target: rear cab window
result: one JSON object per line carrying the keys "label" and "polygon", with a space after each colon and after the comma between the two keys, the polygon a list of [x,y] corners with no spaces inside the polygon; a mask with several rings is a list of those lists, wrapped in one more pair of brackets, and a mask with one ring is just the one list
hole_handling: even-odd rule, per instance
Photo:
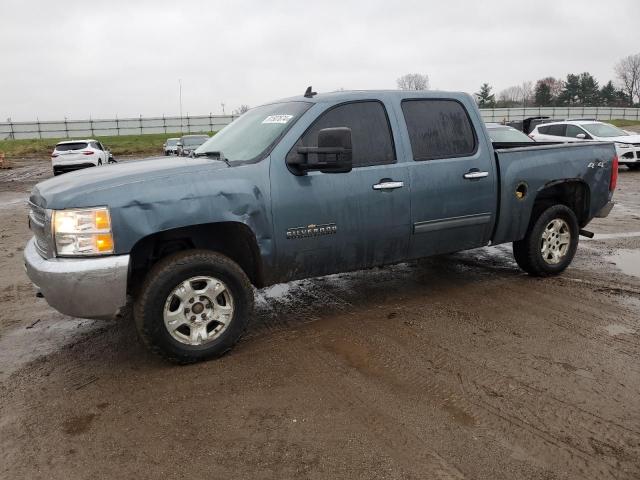
{"label": "rear cab window", "polygon": [[448,99],[407,99],[402,101],[401,105],[409,136],[414,160],[419,161],[471,156],[477,151],[478,145],[477,137],[466,108],[459,101]]}

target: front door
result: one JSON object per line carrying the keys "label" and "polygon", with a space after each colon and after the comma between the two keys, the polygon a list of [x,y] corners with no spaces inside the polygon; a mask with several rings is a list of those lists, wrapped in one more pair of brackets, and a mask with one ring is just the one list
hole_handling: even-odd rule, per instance
{"label": "front door", "polygon": [[[329,107],[316,118],[285,154],[273,152],[271,160],[271,185],[274,228],[278,261],[277,270],[282,278],[301,278],[364,268],[398,261],[406,257],[410,232],[409,218],[410,204],[408,171],[405,164],[398,164],[391,125],[384,103],[374,100],[347,103]],[[299,177],[287,169],[285,155],[297,155],[297,146],[317,146],[318,130],[331,127],[348,127],[352,130],[353,170],[347,173],[322,173],[315,170]]]}
{"label": "front door", "polygon": [[472,121],[468,109],[464,104],[465,97],[460,100],[446,99],[406,99],[401,102],[401,112],[407,127],[406,132],[411,147],[408,151],[411,183],[411,222],[412,228],[410,256],[414,258],[472,248],[487,244],[491,237],[497,203],[495,163],[484,136],[480,137],[474,132],[483,131],[478,119]]}

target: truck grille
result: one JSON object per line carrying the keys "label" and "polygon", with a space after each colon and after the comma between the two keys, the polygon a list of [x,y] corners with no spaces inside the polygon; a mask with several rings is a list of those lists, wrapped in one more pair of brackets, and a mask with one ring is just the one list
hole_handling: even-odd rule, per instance
{"label": "truck grille", "polygon": [[51,249],[50,247],[51,243],[50,226],[47,217],[46,211],[42,208],[30,202],[29,201],[30,206],[29,219],[29,224],[31,229],[35,236],[35,247],[39,254],[44,258],[49,258]]}

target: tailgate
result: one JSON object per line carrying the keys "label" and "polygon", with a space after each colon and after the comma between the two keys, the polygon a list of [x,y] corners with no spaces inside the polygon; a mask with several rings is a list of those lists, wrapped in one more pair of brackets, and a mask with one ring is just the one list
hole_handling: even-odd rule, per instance
{"label": "tailgate", "polygon": [[[523,238],[528,227],[531,213],[537,194],[544,188],[569,181],[577,181],[587,186],[590,200],[588,217],[589,221],[612,198],[609,189],[613,159],[617,154],[613,143],[583,142],[570,144],[538,146],[499,150],[495,151],[496,159],[500,176],[500,185],[497,227],[493,237],[493,244],[515,241]],[[518,198],[516,190],[527,189],[523,198]]]}

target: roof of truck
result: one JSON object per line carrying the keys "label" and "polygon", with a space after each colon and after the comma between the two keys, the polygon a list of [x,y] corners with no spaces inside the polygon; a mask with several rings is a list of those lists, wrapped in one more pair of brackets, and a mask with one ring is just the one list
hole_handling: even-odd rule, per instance
{"label": "roof of truck", "polygon": [[278,103],[286,101],[303,101],[311,103],[328,103],[352,100],[359,100],[374,97],[391,97],[408,98],[415,97],[426,98],[430,97],[439,98],[445,97],[454,98],[468,97],[469,94],[462,92],[454,92],[431,90],[343,90],[316,94],[311,97],[306,97],[302,95],[285,98],[269,103]]}

